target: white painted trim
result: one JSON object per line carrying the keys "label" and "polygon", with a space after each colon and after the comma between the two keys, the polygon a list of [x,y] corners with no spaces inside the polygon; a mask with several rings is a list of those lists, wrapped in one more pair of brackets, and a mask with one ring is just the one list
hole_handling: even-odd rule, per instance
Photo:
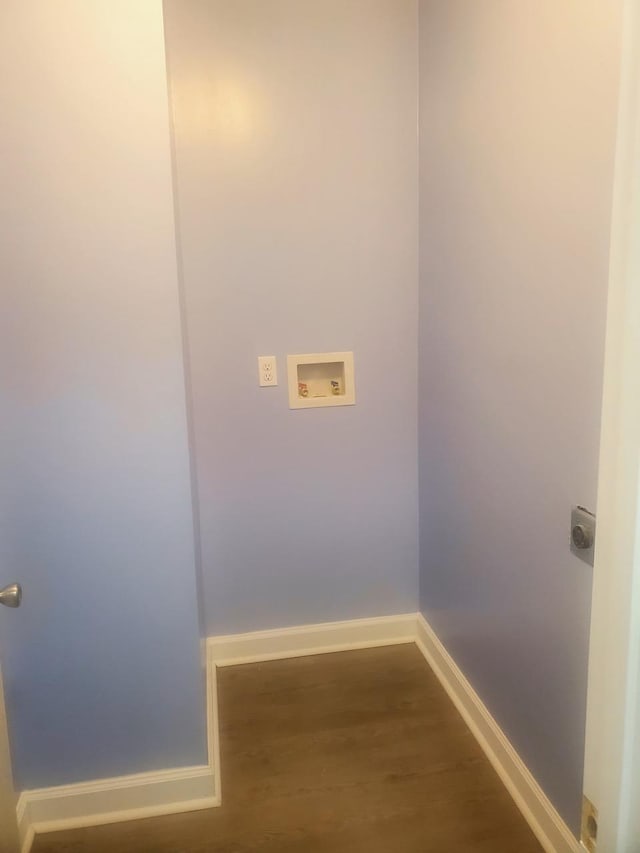
{"label": "white painted trim", "polygon": [[207,644],[210,660],[218,667],[373,647],[415,642],[416,613],[301,626],[235,635],[225,635],[208,638]]}
{"label": "white painted trim", "polygon": [[215,636],[208,639],[206,655],[207,666],[209,738],[209,761],[215,772],[215,788],[220,802],[222,793],[219,723],[217,689],[217,668],[221,667],[382,646],[415,642],[416,613],[316,624],[240,634]]}
{"label": "white painted trim", "polygon": [[214,779],[214,788],[216,795],[216,805],[220,806],[222,799],[222,793],[219,722],[219,707],[217,687],[217,670],[210,645],[207,640],[206,652],[207,684],[207,729],[209,766],[213,769]]}
{"label": "white painted trim", "polygon": [[415,638],[415,613],[398,616],[356,620],[213,638],[207,641],[206,667],[207,677],[208,765],[147,773],[42,789],[23,791],[19,799],[17,811],[23,853],[28,853],[35,833],[39,833],[122,821],[218,806],[221,801],[221,781],[217,686],[217,666],[391,644],[413,642]]}
{"label": "white painted trim", "polygon": [[28,853],[31,849],[35,836],[34,828],[29,823],[27,805],[27,800],[23,793],[18,798],[16,810],[18,829],[21,853]]}
{"label": "white painted trim", "polygon": [[486,754],[534,833],[547,853],[576,853],[581,850],[579,844],[471,686],[421,614],[413,614],[301,626],[278,630],[212,637],[207,641],[208,659],[213,671],[218,667],[395,644],[415,642]]}
{"label": "white painted trim", "polygon": [[640,794],[640,706],[637,701],[640,683],[640,396],[637,389],[640,364],[640,8],[637,0],[625,0],[617,143],[613,198],[598,493],[598,527],[596,540],[591,627],[585,756],[584,793],[598,810],[598,850],[631,853],[640,849],[640,818],[637,811]]}
{"label": "white painted trim", "polygon": [[82,783],[24,791],[21,795],[28,822],[36,833],[136,819],[142,817],[208,808],[216,805],[213,771],[208,765],[202,765],[103,779]]}
{"label": "white painted trim", "polygon": [[30,849],[34,834],[111,823],[208,808],[219,805],[213,769],[208,764],[111,778],[82,783],[23,791],[19,799],[17,812],[23,853]]}
{"label": "white painted trim", "polygon": [[582,848],[549,800],[479,697],[422,615],[418,615],[416,644],[472,732],[545,851],[549,853],[578,853]]}
{"label": "white painted trim", "polygon": [[21,853],[30,853],[33,844],[35,839],[35,832],[32,827],[28,827],[23,840],[22,839],[20,849]]}
{"label": "white painted trim", "polygon": [[17,817],[14,807],[17,812],[17,799],[13,781],[10,746],[5,705],[2,672],[0,666],[0,837],[0,846],[3,850],[7,849],[16,850],[20,842]]}
{"label": "white painted trim", "polygon": [[415,642],[481,746],[535,834],[547,853],[577,853],[581,848],[508,740],[421,614],[411,614],[303,626],[244,634],[213,637],[207,640],[207,704],[209,764],[198,767],[184,768],[23,792],[18,801],[17,813],[23,853],[29,853],[34,833],[96,825],[216,806],[221,802],[221,775],[216,667]]}
{"label": "white painted trim", "polygon": [[208,764],[149,772],[39,789],[25,790],[20,794],[16,810],[21,848],[21,853],[29,853],[36,834],[126,821],[217,807],[221,802],[216,671],[207,654],[206,678],[207,708]]}

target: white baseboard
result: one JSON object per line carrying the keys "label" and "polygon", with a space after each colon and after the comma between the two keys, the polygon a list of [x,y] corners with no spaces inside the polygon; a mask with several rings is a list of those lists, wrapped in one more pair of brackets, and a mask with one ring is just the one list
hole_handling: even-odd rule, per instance
{"label": "white baseboard", "polygon": [[35,832],[29,821],[26,796],[25,798],[24,792],[19,796],[16,808],[16,812],[18,828],[18,833],[21,853],[28,853],[31,849],[35,836]]}
{"label": "white baseboard", "polygon": [[222,789],[220,747],[219,708],[217,685],[217,669],[213,657],[212,651],[207,641],[206,652],[207,715],[208,763],[212,770],[214,779],[214,788],[217,806],[221,805],[222,799]]}
{"label": "white baseboard", "polygon": [[25,832],[24,838],[20,835],[21,840],[20,847],[20,853],[30,853],[33,844],[35,839],[35,831],[29,826]]}
{"label": "white baseboard", "polygon": [[416,644],[439,680],[485,753],[546,853],[579,853],[584,850],[560,816],[472,687],[422,615],[417,616],[417,631]]}
{"label": "white baseboard", "polygon": [[21,849],[21,853],[29,853],[36,834],[105,824],[204,809],[219,806],[221,801],[216,682],[216,671],[207,658],[207,704],[208,764],[190,767],[183,767],[45,788],[21,791],[16,809]]}
{"label": "white baseboard", "polygon": [[416,633],[416,613],[301,626],[242,634],[211,637],[207,642],[209,655],[215,666],[219,667],[372,647],[414,642]]}
{"label": "white baseboard", "polygon": [[207,661],[209,740],[209,762],[215,773],[215,789],[220,800],[222,793],[217,688],[217,668],[221,667],[382,646],[415,642],[416,613],[300,626],[233,635],[223,635],[211,637],[207,640]]}
{"label": "white baseboard", "polygon": [[213,807],[218,804],[213,768],[203,765],[98,780],[90,782],[23,791],[20,796],[17,809],[22,850],[29,851],[34,834],[131,820]]}
{"label": "white baseboard", "polygon": [[88,826],[212,807],[221,804],[221,791],[217,685],[217,667],[389,645],[415,642],[489,759],[531,828],[547,853],[578,853],[583,850],[456,664],[421,614],[412,614],[304,626],[244,634],[213,637],[207,640],[207,701],[209,760],[207,765],[22,792],[17,807],[22,853],[29,853],[34,833]]}

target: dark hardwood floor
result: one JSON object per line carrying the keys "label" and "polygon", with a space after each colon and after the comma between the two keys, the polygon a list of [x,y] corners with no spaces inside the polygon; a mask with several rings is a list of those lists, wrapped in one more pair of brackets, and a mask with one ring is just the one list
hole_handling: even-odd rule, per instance
{"label": "dark hardwood floor", "polygon": [[542,850],[460,716],[413,644],[232,667],[219,671],[223,805],[218,809],[41,835],[36,838],[33,853],[287,853],[538,853]]}

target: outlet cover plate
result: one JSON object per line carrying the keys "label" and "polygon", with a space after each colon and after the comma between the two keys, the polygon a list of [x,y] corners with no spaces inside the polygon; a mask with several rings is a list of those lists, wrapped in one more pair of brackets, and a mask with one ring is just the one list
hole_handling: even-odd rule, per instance
{"label": "outlet cover plate", "polygon": [[258,356],[259,378],[259,383],[260,387],[268,387],[277,386],[277,371],[276,356]]}

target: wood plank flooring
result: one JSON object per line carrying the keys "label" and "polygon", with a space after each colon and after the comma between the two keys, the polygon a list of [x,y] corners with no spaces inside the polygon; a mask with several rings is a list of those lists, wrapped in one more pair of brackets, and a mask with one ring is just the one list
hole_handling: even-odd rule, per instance
{"label": "wood plank flooring", "polygon": [[36,836],[33,853],[252,853],[472,853],[540,853],[541,848],[487,760],[414,644],[231,667],[219,671],[223,805],[218,809]]}

